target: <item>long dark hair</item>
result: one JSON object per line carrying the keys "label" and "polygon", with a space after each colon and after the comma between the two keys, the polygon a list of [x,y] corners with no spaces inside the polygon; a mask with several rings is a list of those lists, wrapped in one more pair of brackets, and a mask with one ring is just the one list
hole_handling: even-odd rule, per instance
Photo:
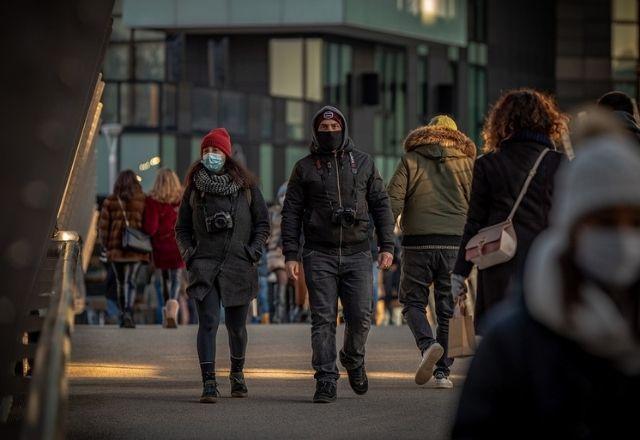
{"label": "long dark hair", "polygon": [[[248,170],[238,162],[232,158],[227,156],[225,160],[224,169],[239,186],[246,189],[257,186],[257,178]],[[198,160],[192,164],[186,176],[184,184],[185,188],[189,188],[193,183],[194,177],[197,172],[205,166]]]}
{"label": "long dark hair", "polygon": [[113,194],[124,201],[128,201],[137,195],[143,194],[143,191],[135,173],[131,169],[125,170],[120,173],[114,185]]}

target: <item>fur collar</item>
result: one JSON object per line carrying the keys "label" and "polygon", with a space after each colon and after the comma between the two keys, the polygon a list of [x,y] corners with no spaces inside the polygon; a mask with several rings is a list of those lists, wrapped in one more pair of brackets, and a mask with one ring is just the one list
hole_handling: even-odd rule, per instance
{"label": "fur collar", "polygon": [[422,126],[410,132],[404,142],[404,148],[406,152],[410,152],[421,146],[430,145],[438,145],[446,149],[446,148],[458,150],[470,158],[475,159],[477,151],[474,142],[461,132],[457,130],[452,130],[444,127],[426,126]]}

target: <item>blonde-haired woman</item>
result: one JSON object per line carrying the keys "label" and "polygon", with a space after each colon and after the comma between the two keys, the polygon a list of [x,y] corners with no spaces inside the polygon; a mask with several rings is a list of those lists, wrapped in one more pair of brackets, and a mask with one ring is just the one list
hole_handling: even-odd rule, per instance
{"label": "blonde-haired woman", "polygon": [[162,289],[162,296],[164,300],[162,327],[173,328],[177,327],[179,305],[177,301],[184,266],[176,241],[174,232],[178,210],[183,190],[178,176],[171,170],[164,168],[159,170],[153,188],[147,198],[145,207],[144,230],[151,236],[154,264],[157,270],[157,280],[162,279],[161,283],[155,282],[158,290]]}

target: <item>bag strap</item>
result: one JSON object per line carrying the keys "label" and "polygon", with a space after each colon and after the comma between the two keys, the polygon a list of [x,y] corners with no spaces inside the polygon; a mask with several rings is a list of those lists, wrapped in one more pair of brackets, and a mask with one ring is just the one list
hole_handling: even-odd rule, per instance
{"label": "bag strap", "polygon": [[507,219],[507,221],[511,222],[530,185],[530,184],[537,172],[538,168],[545,156],[550,150],[549,148],[545,148],[540,154],[537,159],[535,163],[530,171],[524,184],[521,190]]}
{"label": "bag strap", "polygon": [[121,210],[122,211],[126,226],[128,228],[130,227],[129,224],[127,217],[126,212],[124,208],[123,204],[120,198],[118,197],[117,197]]}

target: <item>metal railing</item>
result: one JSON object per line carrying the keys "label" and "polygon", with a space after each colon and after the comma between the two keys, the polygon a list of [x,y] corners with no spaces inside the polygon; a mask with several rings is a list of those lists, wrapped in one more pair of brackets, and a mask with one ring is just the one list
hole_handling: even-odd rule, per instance
{"label": "metal railing", "polygon": [[68,391],[66,372],[66,364],[70,357],[71,342],[70,337],[73,328],[74,314],[81,312],[84,306],[85,293],[81,254],[82,256],[80,236],[74,232],[62,231],[57,233],[53,240],[58,252],[58,259],[50,301],[39,336],[32,376],[27,399],[27,409],[22,427],[21,438],[26,440],[37,439],[63,439],[65,435],[65,427]]}

